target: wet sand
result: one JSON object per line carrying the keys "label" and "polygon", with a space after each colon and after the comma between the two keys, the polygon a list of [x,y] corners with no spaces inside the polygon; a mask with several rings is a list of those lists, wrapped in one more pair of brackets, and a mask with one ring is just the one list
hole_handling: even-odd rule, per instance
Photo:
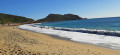
{"label": "wet sand", "polygon": [[50,37],[50,36],[44,34],[36,33],[24,30],[22,30],[15,28],[13,30],[13,27],[1,27],[0,25],[0,55],[120,55],[120,51],[108,49],[106,48],[96,46],[87,44],[81,44],[70,41],[63,40]]}

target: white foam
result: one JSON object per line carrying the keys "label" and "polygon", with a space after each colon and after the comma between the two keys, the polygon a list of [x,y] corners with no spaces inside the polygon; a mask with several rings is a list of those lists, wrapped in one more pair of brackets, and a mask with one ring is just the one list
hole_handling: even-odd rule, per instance
{"label": "white foam", "polygon": [[40,26],[34,25],[33,27],[33,24],[28,24],[30,25],[23,25],[19,26],[19,28],[27,30],[36,32],[41,33],[50,34],[57,35],[62,37],[69,38],[74,41],[80,42],[84,42],[97,45],[103,46],[111,48],[120,50],[120,37],[112,36],[99,35],[95,34],[84,33],[78,32],[67,31],[59,30],[55,30],[51,28],[52,29],[42,28],[42,29],[38,27]]}

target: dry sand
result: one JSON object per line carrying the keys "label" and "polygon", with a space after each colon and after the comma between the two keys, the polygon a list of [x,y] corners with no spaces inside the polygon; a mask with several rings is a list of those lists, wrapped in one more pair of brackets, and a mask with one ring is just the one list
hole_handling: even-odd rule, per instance
{"label": "dry sand", "polygon": [[18,28],[13,29],[13,27],[1,27],[0,25],[0,55],[120,55],[120,51],[108,49],[106,48],[96,46],[87,44],[81,44],[70,41],[60,40],[50,37],[50,36],[38,33],[36,33],[28,31],[17,29]]}

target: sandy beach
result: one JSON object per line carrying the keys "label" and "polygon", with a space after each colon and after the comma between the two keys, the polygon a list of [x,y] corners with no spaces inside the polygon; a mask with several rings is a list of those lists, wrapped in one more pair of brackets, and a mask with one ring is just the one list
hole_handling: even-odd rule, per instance
{"label": "sandy beach", "polygon": [[120,51],[110,49],[96,46],[87,44],[83,44],[72,42],[73,41],[62,40],[50,37],[50,36],[44,34],[36,33],[24,30],[21,30],[17,28],[12,29],[14,28],[12,27],[4,27],[0,26],[0,44],[1,42],[0,47],[0,55],[120,55]]}

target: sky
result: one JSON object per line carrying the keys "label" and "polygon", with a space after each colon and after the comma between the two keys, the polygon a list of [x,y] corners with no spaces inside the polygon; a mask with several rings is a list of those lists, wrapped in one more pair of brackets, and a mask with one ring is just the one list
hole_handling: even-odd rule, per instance
{"label": "sky", "polygon": [[65,14],[69,13],[79,15],[80,17],[87,18],[94,18],[109,17],[113,17],[120,16],[120,0],[0,0],[0,13],[10,14],[14,15],[23,16],[28,18],[32,18],[36,20],[39,19],[41,19],[47,16],[47,15],[52,13],[53,14]]}

